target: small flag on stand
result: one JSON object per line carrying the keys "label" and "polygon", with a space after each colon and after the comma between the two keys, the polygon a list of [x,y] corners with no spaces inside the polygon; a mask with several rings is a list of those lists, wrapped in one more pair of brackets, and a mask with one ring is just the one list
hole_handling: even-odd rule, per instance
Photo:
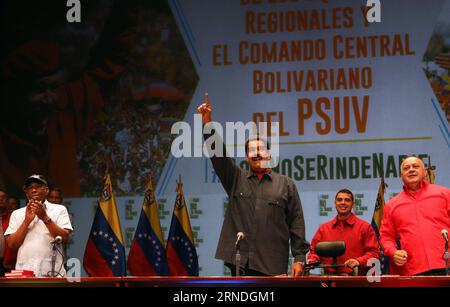
{"label": "small flag on stand", "polygon": [[[383,216],[384,209],[385,203],[384,195],[385,193],[385,189],[389,186],[384,182],[384,178],[382,176],[378,190],[376,202],[372,220],[372,226],[376,234],[377,240],[379,241],[380,234],[379,233]],[[381,273],[384,275],[389,274],[389,257],[385,256],[381,245],[379,245],[380,250],[381,254]]]}
{"label": "small flag on stand", "polygon": [[126,264],[124,243],[117,209],[114,195],[112,189],[110,176],[107,172],[104,178],[104,188],[101,196],[99,202],[85,250],[83,261],[83,267],[89,276],[126,276]]}
{"label": "small flag on stand", "polygon": [[138,276],[164,276],[168,275],[168,269],[163,236],[161,228],[157,204],[154,193],[152,178],[150,177],[148,182],[140,216],[134,238],[129,252],[127,265],[131,275]]}
{"label": "small flag on stand", "polygon": [[168,262],[169,272],[170,276],[198,276],[199,273],[198,260],[191,227],[188,212],[183,194],[181,176],[180,177],[176,188],[177,195],[174,207],[167,245],[166,252]]}
{"label": "small flag on stand", "polygon": [[428,165],[426,169],[427,175],[426,173],[426,177],[427,181],[431,184],[434,184],[435,182],[435,173],[436,167],[432,165],[431,160],[431,158],[429,154],[428,156]]}

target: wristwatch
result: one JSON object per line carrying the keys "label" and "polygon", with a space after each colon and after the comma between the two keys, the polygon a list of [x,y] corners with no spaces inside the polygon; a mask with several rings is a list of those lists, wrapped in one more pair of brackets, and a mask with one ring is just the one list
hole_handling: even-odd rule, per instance
{"label": "wristwatch", "polygon": [[47,225],[52,222],[51,218],[49,217],[45,220],[43,220],[43,222],[46,226]]}

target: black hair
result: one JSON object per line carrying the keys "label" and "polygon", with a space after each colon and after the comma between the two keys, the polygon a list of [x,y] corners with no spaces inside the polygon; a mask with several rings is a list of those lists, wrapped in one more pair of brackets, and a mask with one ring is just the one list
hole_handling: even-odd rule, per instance
{"label": "black hair", "polygon": [[7,197],[9,198],[6,199],[10,200],[8,199],[15,199],[17,203],[17,208],[20,208],[21,207],[21,203],[19,198],[15,196],[11,196],[13,195]]}
{"label": "black hair", "polygon": [[336,193],[335,198],[336,201],[337,196],[339,193],[343,193],[351,195],[352,202],[354,202],[354,196],[352,192],[348,189],[345,188],[340,190]]}
{"label": "black hair", "polygon": [[60,192],[58,193],[62,194],[62,190],[58,187],[51,185],[50,184],[49,191],[49,192],[53,191]]}

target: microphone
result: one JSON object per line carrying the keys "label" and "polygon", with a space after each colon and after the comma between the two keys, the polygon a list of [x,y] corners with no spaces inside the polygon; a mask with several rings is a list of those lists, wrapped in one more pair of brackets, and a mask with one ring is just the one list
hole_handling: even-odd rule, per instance
{"label": "microphone", "polygon": [[240,263],[241,257],[239,249],[240,249],[239,245],[240,241],[244,239],[244,237],[245,237],[243,232],[238,232],[236,236],[237,236],[237,239],[235,244],[236,248],[235,263],[236,271],[236,275],[234,276],[239,277],[240,275]]}
{"label": "microphone", "polygon": [[56,276],[60,273],[55,271],[56,262],[57,254],[57,249],[56,245],[62,242],[62,237],[58,235],[49,243],[53,245],[52,249],[51,264],[51,270],[48,274],[51,276],[49,277],[58,277]]}
{"label": "microphone", "polygon": [[444,239],[447,243],[449,242],[448,235],[448,231],[446,229],[442,229],[441,232],[442,235]]}
{"label": "microphone", "polygon": [[304,266],[305,269],[312,269],[316,267],[317,266],[321,265],[321,261],[319,260],[320,261],[309,262],[311,263],[306,263]]}
{"label": "microphone", "polygon": [[62,237],[58,235],[59,236],[55,236],[57,237],[51,241],[50,244],[58,244],[62,242]]}
{"label": "microphone", "polygon": [[237,235],[237,239],[235,245],[238,246],[239,242],[245,238],[243,237],[245,237],[243,232],[238,232]]}
{"label": "microphone", "polygon": [[446,265],[446,276],[450,276],[450,265],[449,261],[450,259],[450,254],[448,250],[449,245],[448,232],[446,229],[442,229],[441,232],[441,233],[445,241],[445,248],[444,257]]}

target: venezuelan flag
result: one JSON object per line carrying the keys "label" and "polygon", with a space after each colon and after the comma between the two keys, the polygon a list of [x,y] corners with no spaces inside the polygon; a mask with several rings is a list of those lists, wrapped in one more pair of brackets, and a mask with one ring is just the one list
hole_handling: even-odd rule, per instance
{"label": "venezuelan flag", "polygon": [[378,189],[377,198],[373,215],[372,222],[372,226],[377,236],[378,239],[379,237],[379,230],[381,226],[381,221],[382,221],[385,203],[384,196],[385,193],[385,189],[387,186],[384,181],[384,178],[381,178],[381,182]]}
{"label": "venezuelan flag", "polygon": [[431,158],[429,154],[428,156],[428,165],[426,169],[426,179],[430,184],[434,184],[435,182],[435,173],[436,167],[431,164]]}
{"label": "venezuelan flag", "polygon": [[163,237],[160,222],[157,204],[154,194],[154,191],[151,176],[147,184],[146,192],[139,220],[132,244],[129,252],[127,265],[131,275],[140,276],[151,276],[155,275],[164,276],[168,275],[168,269]]}
{"label": "venezuelan flag", "polygon": [[124,242],[121,230],[120,222],[114,196],[112,190],[110,175],[106,174],[104,180],[104,187],[95,216],[85,250],[83,261],[83,265],[85,270],[89,276],[126,276],[126,266]]}
{"label": "venezuelan flag", "polygon": [[[371,224],[376,234],[377,240],[379,241],[380,234],[379,233],[383,216],[385,201],[384,196],[387,185],[384,181],[384,178],[381,178],[381,181],[378,190],[376,203]],[[389,274],[389,257],[385,256],[380,244],[379,246],[381,254],[381,274]]]}
{"label": "venezuelan flag", "polygon": [[177,185],[177,195],[173,212],[166,250],[169,270],[169,275],[174,276],[198,276],[199,272],[198,264],[198,260],[188,213],[182,189],[181,176]]}

